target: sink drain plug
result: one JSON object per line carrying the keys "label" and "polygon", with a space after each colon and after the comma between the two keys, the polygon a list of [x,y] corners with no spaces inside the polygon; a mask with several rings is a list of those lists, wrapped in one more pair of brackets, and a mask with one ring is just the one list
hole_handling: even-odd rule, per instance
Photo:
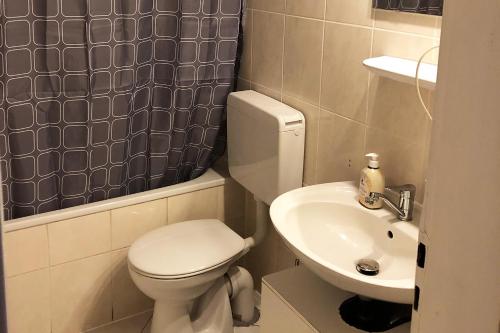
{"label": "sink drain plug", "polygon": [[379,265],[375,260],[369,259],[362,259],[356,264],[356,268],[358,272],[364,275],[370,276],[374,276],[378,274],[379,272]]}

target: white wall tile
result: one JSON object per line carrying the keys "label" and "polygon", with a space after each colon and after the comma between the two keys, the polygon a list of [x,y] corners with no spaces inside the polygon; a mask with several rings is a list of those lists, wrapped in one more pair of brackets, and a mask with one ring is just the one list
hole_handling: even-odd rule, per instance
{"label": "white wall tile", "polygon": [[220,213],[219,209],[222,187],[221,186],[176,196],[168,198],[168,223],[170,224],[189,220],[204,219],[218,219]]}
{"label": "white wall tile", "polygon": [[111,252],[112,270],[112,292],[113,314],[113,320],[116,320],[154,308],[154,302],[142,293],[135,285],[131,278],[128,270],[127,259],[128,249],[123,249]]}
{"label": "white wall tile", "polygon": [[154,201],[113,210],[111,212],[112,244],[112,249],[119,249],[129,246],[138,238],[147,232],[167,224],[167,199],[162,199]]}
{"label": "white wall tile", "polygon": [[86,216],[49,224],[48,228],[49,238],[50,264],[54,265],[110,251],[111,249],[111,233],[110,212],[104,212]]}
{"label": "white wall tile", "polygon": [[45,269],[36,271],[9,278],[6,281],[6,293],[8,318],[8,331],[14,333],[50,333],[51,331],[49,269]]}
{"label": "white wall tile", "polygon": [[51,268],[52,328],[52,333],[75,333],[104,324],[112,320],[111,275],[111,253],[104,254],[71,262],[56,266]]}
{"label": "white wall tile", "polygon": [[49,263],[48,243],[47,230],[47,225],[24,229],[7,233],[4,234],[4,255],[6,275],[8,277],[48,267]]}

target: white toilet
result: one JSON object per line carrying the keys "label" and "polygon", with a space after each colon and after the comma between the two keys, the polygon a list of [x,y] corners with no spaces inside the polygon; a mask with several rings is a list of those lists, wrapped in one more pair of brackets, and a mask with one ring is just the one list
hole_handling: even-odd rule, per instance
{"label": "white toilet", "polygon": [[257,201],[256,234],[244,240],[219,220],[204,220],[188,221],[166,226],[150,232],[138,239],[131,247],[128,255],[129,271],[133,280],[139,289],[156,302],[151,326],[151,333],[226,333],[233,332],[233,315],[244,322],[252,320],[254,307],[253,298],[253,282],[249,273],[241,267],[230,267],[233,263],[261,241],[265,234],[269,204],[280,194],[302,186],[305,120],[301,113],[279,102],[253,91],[243,91],[230,94],[227,108],[229,169],[232,177],[253,194]]}

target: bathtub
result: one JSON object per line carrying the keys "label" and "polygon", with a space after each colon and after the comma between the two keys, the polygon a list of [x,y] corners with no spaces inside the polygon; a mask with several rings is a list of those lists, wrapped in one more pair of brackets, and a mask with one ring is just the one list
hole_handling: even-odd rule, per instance
{"label": "bathtub", "polygon": [[178,184],[157,189],[97,202],[54,211],[16,219],[10,220],[3,222],[3,232],[10,232],[74,218],[138,204],[170,197],[178,195],[210,188],[220,186],[226,184],[226,178],[214,170],[210,168],[205,174],[193,180]]}

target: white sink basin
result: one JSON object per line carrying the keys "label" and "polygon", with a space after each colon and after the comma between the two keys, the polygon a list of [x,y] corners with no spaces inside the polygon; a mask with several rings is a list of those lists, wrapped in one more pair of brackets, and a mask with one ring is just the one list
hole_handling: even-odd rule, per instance
{"label": "white sink basin", "polygon": [[[412,303],[413,297],[418,237],[418,227],[412,223],[399,221],[392,212],[386,209],[376,210],[369,210],[360,205],[357,200],[357,188],[352,181],[317,185],[303,188],[283,194],[272,203],[270,213],[274,226],[290,248],[308,268],[328,282],[342,289],[371,298],[400,303]],[[366,276],[357,271],[356,266],[360,259],[372,259],[379,263],[379,273],[375,276]]]}

